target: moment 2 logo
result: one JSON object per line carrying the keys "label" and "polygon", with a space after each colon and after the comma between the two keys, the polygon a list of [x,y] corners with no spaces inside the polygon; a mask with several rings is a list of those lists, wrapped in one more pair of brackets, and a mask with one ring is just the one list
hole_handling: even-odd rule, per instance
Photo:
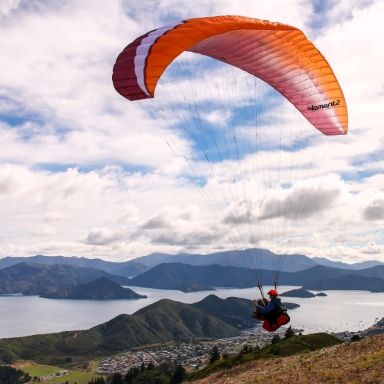
{"label": "moment 2 logo", "polygon": [[340,99],[336,99],[324,104],[315,105],[311,104],[313,105],[307,107],[308,110],[315,111],[322,109],[328,109],[335,106],[339,106],[340,104]]}

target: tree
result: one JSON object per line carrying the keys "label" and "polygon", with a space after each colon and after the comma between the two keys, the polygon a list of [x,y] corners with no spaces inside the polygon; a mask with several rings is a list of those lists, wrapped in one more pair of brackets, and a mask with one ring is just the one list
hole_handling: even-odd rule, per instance
{"label": "tree", "polygon": [[87,384],[106,384],[106,382],[104,378],[102,377],[95,377],[97,378],[92,378],[92,380]]}
{"label": "tree", "polygon": [[178,384],[182,382],[186,377],[186,372],[182,365],[178,365],[176,368],[176,369],[171,378],[170,383],[171,384]]}
{"label": "tree", "polygon": [[281,339],[279,335],[277,334],[273,336],[271,343],[274,344],[275,344],[281,341]]}
{"label": "tree", "polygon": [[209,356],[209,363],[211,364],[217,360],[220,359],[220,353],[218,348],[216,344],[212,349]]}
{"label": "tree", "polygon": [[28,382],[32,379],[31,378],[28,374],[20,370],[18,370],[10,366],[0,366],[0,383],[3,384],[23,384]]}
{"label": "tree", "polygon": [[155,369],[153,370],[145,370],[144,372],[140,372],[140,374],[131,382],[134,384],[169,384],[169,377],[163,373]]}
{"label": "tree", "polygon": [[355,334],[351,337],[351,341],[353,342],[361,340],[362,337],[357,334]]}
{"label": "tree", "polygon": [[276,355],[279,355],[281,351],[281,345],[276,343],[271,347],[270,351],[272,351],[270,352]]}
{"label": "tree", "polygon": [[248,344],[244,344],[241,350],[241,353],[244,354],[251,353],[253,349],[252,350],[252,346]]}
{"label": "tree", "polygon": [[285,333],[285,337],[283,338],[287,339],[292,337],[295,336],[295,331],[291,328],[293,327],[289,326],[286,331]]}
{"label": "tree", "polygon": [[124,380],[121,374],[119,373],[115,373],[107,380],[108,384],[124,384]]}
{"label": "tree", "polygon": [[176,368],[175,363],[174,363],[170,361],[162,361],[160,365],[156,368],[159,370],[169,376],[173,376],[172,375]]}
{"label": "tree", "polygon": [[128,372],[126,374],[124,380],[126,384],[129,384],[133,382],[134,378],[135,378],[139,375],[140,371],[141,370],[137,367],[132,367],[134,368],[130,368]]}

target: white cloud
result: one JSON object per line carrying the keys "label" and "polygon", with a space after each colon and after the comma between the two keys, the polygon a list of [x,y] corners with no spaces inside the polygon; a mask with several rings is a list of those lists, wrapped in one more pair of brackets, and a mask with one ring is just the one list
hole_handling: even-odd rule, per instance
{"label": "white cloud", "polygon": [[375,242],[371,242],[367,244],[366,247],[362,248],[362,253],[369,255],[383,255],[384,253],[384,247],[382,246],[378,246]]}
{"label": "white cloud", "polygon": [[56,232],[54,228],[49,226],[41,226],[37,228],[34,228],[31,232],[31,236],[36,237],[46,237],[52,235],[54,235]]}
{"label": "white cloud", "polygon": [[3,0],[0,4],[0,21],[2,17],[6,17],[10,15],[14,10],[16,10],[21,2],[21,0]]}
{"label": "white cloud", "polygon": [[261,209],[261,219],[284,217],[294,220],[300,220],[314,216],[332,209],[340,194],[342,187],[339,180],[334,178],[307,180],[295,184],[292,189],[283,193],[281,198],[277,197],[271,196],[263,202]]}
{"label": "white cloud", "polygon": [[110,229],[106,228],[97,228],[99,229],[94,229],[89,232],[85,240],[86,244],[99,245],[108,245],[119,241],[123,239],[126,235],[122,232],[111,231]]}
{"label": "white cloud", "polygon": [[224,112],[219,110],[214,110],[204,115],[204,117],[209,123],[217,125],[222,126],[226,124],[228,125],[229,119],[231,118],[231,114],[228,110]]}
{"label": "white cloud", "polygon": [[377,220],[384,220],[384,199],[378,199],[369,203],[365,208],[363,212],[364,219],[372,221]]}

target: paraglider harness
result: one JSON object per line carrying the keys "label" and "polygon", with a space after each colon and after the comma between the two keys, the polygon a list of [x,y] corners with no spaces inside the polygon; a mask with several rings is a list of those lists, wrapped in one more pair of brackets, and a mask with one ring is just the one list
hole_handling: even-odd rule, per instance
{"label": "paraglider harness", "polygon": [[[260,314],[258,311],[258,307],[264,307],[270,302],[265,298],[262,285],[258,282],[258,287],[260,291],[262,298],[256,301],[256,308],[252,316],[254,318],[263,321],[262,327],[267,331],[272,332],[276,330],[290,321],[290,318],[285,307],[280,302],[275,302],[275,307],[269,312],[265,314]],[[275,289],[278,287],[275,281]]]}

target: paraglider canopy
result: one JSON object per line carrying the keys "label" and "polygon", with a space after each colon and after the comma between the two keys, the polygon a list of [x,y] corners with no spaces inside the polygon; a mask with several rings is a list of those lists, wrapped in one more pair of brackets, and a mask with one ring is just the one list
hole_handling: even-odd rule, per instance
{"label": "paraglider canopy", "polygon": [[160,77],[171,62],[184,51],[188,51],[208,56],[237,67],[265,81],[288,99],[302,114],[305,118],[325,135],[337,135],[346,134],[348,129],[347,109],[343,93],[335,76],[327,61],[318,50],[299,29],[284,24],[239,16],[217,16],[184,20],[149,32],[131,42],[118,57],[115,64],[112,78],[115,89],[128,100],[137,100],[154,97],[156,86]]}
{"label": "paraglider canopy", "polygon": [[[217,16],[188,19],[150,31],[132,41],[119,55],[114,66],[112,79],[116,91],[131,101],[156,98],[140,104],[152,115],[151,121],[166,126],[165,132],[172,131],[171,140],[167,137],[165,142],[185,165],[184,174],[201,189],[203,198],[219,224],[227,227],[227,236],[235,244],[238,239],[244,249],[249,248],[251,268],[263,270],[261,252],[252,248],[266,235],[280,242],[285,233],[289,233],[289,224],[297,219],[306,218],[306,207],[317,198],[305,185],[295,190],[294,176],[310,180],[311,162],[318,159],[305,151],[306,141],[301,142],[301,133],[287,132],[286,138],[282,137],[283,113],[280,102],[273,103],[266,93],[261,97],[256,83],[266,82],[278,99],[286,99],[319,131],[328,136],[343,135],[348,131],[347,107],[342,90],[328,62],[301,30],[285,24],[239,16]],[[247,102],[242,104],[232,85],[225,87],[226,71],[210,71],[215,66],[239,72],[245,80],[244,94]],[[201,66],[195,65],[180,71],[173,77],[168,75],[179,64],[177,58],[185,52],[191,52],[190,57],[200,56]],[[180,131],[194,150],[192,155],[179,150],[178,142],[172,144],[172,136],[177,138]],[[284,258],[277,256],[274,260],[275,288]],[[300,130],[300,122],[305,122],[300,115],[298,121],[288,127]],[[218,96],[204,98],[204,92],[214,89]],[[223,117],[224,124],[215,123],[214,112]],[[288,176],[284,179],[279,176],[283,164]],[[195,88],[191,87],[191,79],[202,79]],[[299,161],[303,166],[300,172],[293,172]],[[256,278],[262,296],[262,278]],[[186,85],[185,92],[179,85],[183,80]],[[217,103],[221,108],[210,110]],[[311,212],[318,210],[315,203]],[[171,89],[168,95],[162,90]],[[228,95],[228,104],[223,103]],[[271,120],[274,124],[264,124]]]}

